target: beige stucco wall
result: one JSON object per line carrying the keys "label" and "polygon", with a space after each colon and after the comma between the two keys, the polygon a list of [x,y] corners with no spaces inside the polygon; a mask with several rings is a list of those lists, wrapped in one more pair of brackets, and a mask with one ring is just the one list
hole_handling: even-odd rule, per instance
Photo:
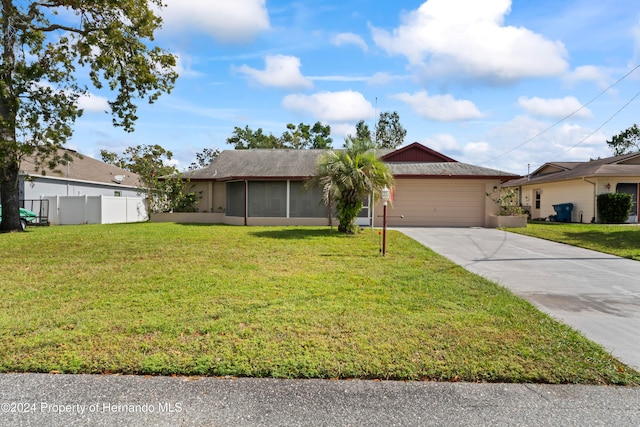
{"label": "beige stucco wall", "polygon": [[213,192],[211,209],[215,212],[219,212],[221,207],[223,211],[226,211],[226,184],[223,182],[215,182],[212,186],[212,194]]}
{"label": "beige stucco wall", "polygon": [[[193,213],[161,213],[153,214],[151,218],[152,222],[201,223],[216,224],[239,225],[244,225],[244,217],[233,217],[227,216],[223,213],[209,213],[195,212]],[[247,225],[254,226],[326,226],[330,224],[327,218],[269,218],[247,217]],[[332,225],[337,226],[338,222],[335,218]]]}
{"label": "beige stucco wall", "polygon": [[225,218],[224,214],[218,213],[204,213],[200,212],[186,213],[179,213],[156,213],[151,215],[151,222],[165,222],[188,223],[199,223],[220,224],[224,223]]}
{"label": "beige stucco wall", "polygon": [[[545,218],[556,214],[553,205],[565,203],[573,203],[573,208],[571,218],[571,222],[580,222],[589,223],[595,215],[595,185],[588,181],[579,179],[564,182],[527,185],[521,187],[521,201],[522,205],[531,207],[531,217],[534,219],[541,218]],[[535,190],[540,189],[540,210],[535,209]]]}
{"label": "beige stucco wall", "polygon": [[213,183],[209,182],[191,182],[186,185],[188,189],[190,185],[191,191],[197,192],[195,193],[202,197],[197,204],[196,202],[195,208],[197,209],[197,212],[211,212],[211,207],[212,203],[211,200],[212,193],[211,188]]}
{"label": "beige stucco wall", "polygon": [[[251,217],[247,217],[247,225],[256,226],[265,226],[269,225],[276,226],[328,226],[329,224],[328,218],[277,218],[271,217],[267,218]],[[338,222],[334,219],[333,224],[337,226]]]}
{"label": "beige stucco wall", "polygon": [[[551,215],[555,215],[554,204],[567,203],[574,203],[571,221],[576,222],[590,223],[594,217],[597,222],[597,195],[610,192],[615,192],[618,183],[640,183],[640,177],[597,177],[599,178],[580,179],[551,183],[525,185],[521,187],[522,195],[522,204],[532,206],[532,218],[546,218]],[[541,204],[539,212],[535,212],[535,189],[541,189]]]}
{"label": "beige stucco wall", "polygon": [[195,206],[198,212],[211,212],[218,213],[222,210],[222,211],[226,210],[226,186],[224,182],[193,182],[191,183],[193,190],[203,196]]}

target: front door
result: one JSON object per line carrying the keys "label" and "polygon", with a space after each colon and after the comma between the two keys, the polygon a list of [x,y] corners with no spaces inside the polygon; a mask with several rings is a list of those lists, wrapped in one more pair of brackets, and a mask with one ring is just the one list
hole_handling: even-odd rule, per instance
{"label": "front door", "polygon": [[541,208],[541,189],[534,189],[534,198],[532,207],[531,218],[536,219],[540,218],[541,212],[540,214]]}
{"label": "front door", "polygon": [[618,183],[616,187],[616,193],[624,193],[632,195],[632,207],[631,212],[627,221],[629,223],[638,223],[638,183]]}
{"label": "front door", "polygon": [[363,200],[363,206],[356,219],[356,225],[363,227],[367,227],[371,226],[371,214],[370,209],[371,203],[371,197],[369,196]]}

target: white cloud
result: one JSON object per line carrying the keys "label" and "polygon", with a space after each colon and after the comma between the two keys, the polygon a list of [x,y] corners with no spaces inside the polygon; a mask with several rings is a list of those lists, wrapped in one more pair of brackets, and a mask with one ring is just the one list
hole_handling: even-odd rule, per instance
{"label": "white cloud", "polygon": [[564,81],[570,85],[582,82],[587,82],[591,81],[597,83],[599,87],[604,88],[608,87],[611,79],[610,80],[609,72],[604,68],[590,65],[576,67],[573,71],[567,73],[563,78]]}
{"label": "white cloud", "polygon": [[199,32],[207,34],[219,41],[232,43],[247,42],[262,32],[270,29],[270,22],[265,0],[217,0],[213,1],[193,0],[166,0],[166,7],[162,10],[161,15],[164,21],[164,28],[173,33],[186,32]]}
{"label": "white cloud", "polygon": [[203,75],[203,73],[197,72],[192,69],[192,58],[188,55],[180,54],[176,54],[176,66],[174,67],[174,71],[177,72],[180,77],[198,77]]}
{"label": "white cloud", "polygon": [[366,52],[368,51],[368,46],[366,42],[359,35],[352,33],[339,33],[332,37],[331,43],[336,46],[349,45],[354,45]]}
{"label": "white cloud", "polygon": [[257,70],[246,65],[236,68],[237,71],[248,76],[261,85],[291,89],[308,88],[314,87],[312,81],[301,74],[300,69],[301,63],[297,57],[281,55],[265,57],[265,70]]}
{"label": "white cloud", "polygon": [[316,81],[341,82],[359,82],[368,81],[370,77],[360,76],[353,76],[331,75],[324,76],[311,76],[307,77],[311,80]]}
{"label": "white cloud", "polygon": [[394,94],[394,98],[402,101],[411,106],[420,116],[431,120],[442,121],[456,121],[474,119],[483,117],[482,114],[471,101],[465,100],[456,100],[450,95],[440,95],[430,96],[427,91],[421,91],[412,95],[408,93]]}
{"label": "white cloud", "polygon": [[102,113],[111,111],[111,108],[108,103],[108,99],[104,97],[96,95],[90,92],[82,93],[77,93],[67,90],[57,90],[54,86],[47,82],[39,81],[41,82],[34,83],[34,88],[43,88],[51,90],[55,94],[64,94],[68,96],[76,96],[77,98],[76,103],[77,107],[87,112],[98,112]]}
{"label": "white cloud", "polygon": [[575,112],[571,117],[584,118],[591,118],[593,113],[587,108],[582,108],[582,105],[578,99],[572,96],[568,96],[563,98],[549,99],[544,99],[537,97],[529,98],[521,96],[518,100],[518,104],[527,112],[535,116],[542,117],[560,119],[568,116]]}
{"label": "white cloud", "polygon": [[483,141],[479,142],[471,142],[465,145],[463,149],[463,152],[467,158],[473,159],[482,158],[486,157],[491,151],[490,145],[486,142]]}
{"label": "white cloud", "polygon": [[85,111],[92,112],[107,112],[111,110],[107,98],[89,93],[88,94],[82,95],[78,98],[78,107]]}
{"label": "white cloud", "polygon": [[351,122],[375,117],[376,112],[372,105],[361,93],[353,91],[342,91],[338,92],[320,92],[309,96],[298,94],[289,95],[284,98],[281,105],[287,110],[302,113],[308,113],[316,120],[320,120],[326,122]]}
{"label": "white cloud", "polygon": [[403,80],[407,78],[406,76],[396,75],[392,75],[388,73],[382,72],[378,72],[368,79],[367,84],[374,86],[381,86],[386,85],[395,81]]}
{"label": "white cloud", "polygon": [[340,123],[331,124],[331,133],[334,138],[334,147],[339,149],[339,143],[337,139],[341,137],[343,142],[350,135],[356,135],[356,128],[354,124],[343,122],[338,122]]}
{"label": "white cloud", "polygon": [[529,164],[532,171],[544,163],[554,161],[586,161],[592,158],[611,156],[610,152],[606,146],[606,137],[600,130],[592,135],[593,129],[574,124],[567,123],[551,128],[548,122],[535,119],[529,116],[522,115],[492,128],[486,135],[486,140],[491,142],[491,151],[484,156],[475,157],[475,165],[484,160],[490,162],[482,166],[501,168],[519,173],[525,174]]}
{"label": "white cloud", "polygon": [[374,42],[389,54],[405,56],[413,66],[429,74],[449,75],[454,74],[496,81],[511,81],[528,77],[553,76],[562,74],[568,67],[566,50],[563,43],[549,40],[524,27],[504,26],[504,18],[510,12],[511,0],[427,0],[418,9],[404,15],[400,26],[390,32],[379,28],[371,27]]}
{"label": "white cloud", "polygon": [[436,134],[430,136],[427,138],[422,140],[421,143],[426,146],[440,152],[458,152],[461,150],[461,146],[453,135],[447,134]]}
{"label": "white cloud", "polygon": [[600,145],[606,142],[607,137],[601,132],[597,132],[593,134],[592,130],[578,125],[566,123],[559,127],[556,133],[556,137],[562,142],[560,143],[570,147],[580,142],[580,146],[589,146]]}

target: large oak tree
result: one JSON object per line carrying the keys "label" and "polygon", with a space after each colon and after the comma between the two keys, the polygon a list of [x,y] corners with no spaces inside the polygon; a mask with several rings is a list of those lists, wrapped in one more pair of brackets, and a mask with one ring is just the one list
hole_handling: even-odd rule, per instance
{"label": "large oak tree", "polygon": [[[21,0],[1,0],[0,29],[1,58],[0,71],[0,198],[4,207],[0,231],[20,230],[18,177],[21,160],[28,157],[43,171],[56,165],[60,160],[58,150],[71,136],[74,122],[83,112],[78,106],[80,96],[88,94],[90,84],[98,89],[108,87],[116,96],[109,102],[114,124],[132,132],[137,117],[135,99],[140,98],[153,102],[163,93],[171,90],[176,80],[175,57],[153,44],[154,33],[162,24],[157,12],[162,6],[162,0],[120,0],[116,1],[62,0],[33,1]],[[82,84],[81,76],[88,76],[89,84]]]}

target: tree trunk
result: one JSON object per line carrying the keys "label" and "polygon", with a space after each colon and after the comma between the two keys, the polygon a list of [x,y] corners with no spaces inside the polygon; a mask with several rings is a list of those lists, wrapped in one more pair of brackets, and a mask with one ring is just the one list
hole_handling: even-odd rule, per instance
{"label": "tree trunk", "polygon": [[0,232],[23,231],[20,222],[20,206],[18,180],[20,163],[17,155],[16,132],[16,116],[18,100],[13,87],[13,70],[15,66],[15,54],[16,34],[10,24],[14,9],[12,0],[2,0],[2,14],[4,18],[2,31],[3,35],[2,44],[3,51],[0,72],[0,202],[2,206],[2,220],[0,224]]}
{"label": "tree trunk", "polygon": [[5,165],[0,175],[0,203],[2,203],[2,221],[0,224],[0,232],[22,231],[20,220],[20,206],[18,180],[19,166],[16,161],[11,164]]}

